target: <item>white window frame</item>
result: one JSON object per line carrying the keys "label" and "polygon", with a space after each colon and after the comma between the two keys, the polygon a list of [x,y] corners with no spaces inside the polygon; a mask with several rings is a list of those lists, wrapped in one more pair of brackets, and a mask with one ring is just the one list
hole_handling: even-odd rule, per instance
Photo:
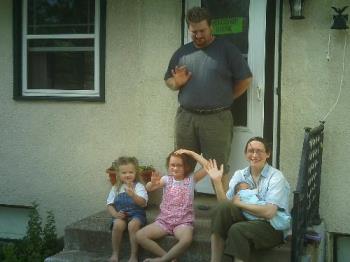
{"label": "white window frame", "polygon": [[[28,19],[27,14],[28,5],[28,0],[23,0],[22,17],[22,57],[22,67],[21,96],[26,97],[61,97],[72,98],[76,97],[93,98],[97,98],[101,97],[100,78],[100,16],[101,18],[100,9],[100,0],[95,0],[95,8],[94,27],[95,29],[93,34],[43,34],[37,35],[33,34],[29,35],[27,32],[27,23]],[[93,49],[94,53],[94,90],[72,90],[50,89],[28,89],[28,78],[27,74],[28,56],[28,42],[33,39],[94,39],[94,45]],[[50,51],[85,51],[88,47],[77,48],[77,47],[69,48],[71,47],[50,47]],[[40,51],[48,48],[46,47],[40,47],[36,49]]]}

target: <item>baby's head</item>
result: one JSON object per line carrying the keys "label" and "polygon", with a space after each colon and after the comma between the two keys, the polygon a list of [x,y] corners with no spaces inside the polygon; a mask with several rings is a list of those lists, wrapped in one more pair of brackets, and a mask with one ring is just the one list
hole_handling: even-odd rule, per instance
{"label": "baby's head", "polygon": [[139,167],[138,160],[134,157],[130,157],[122,156],[113,162],[112,166],[115,170],[117,175],[116,183],[118,188],[123,183],[128,183],[138,181],[140,181],[139,176]]}
{"label": "baby's head", "polygon": [[175,172],[176,174],[183,175],[183,177],[187,177],[192,171],[191,160],[189,156],[185,154],[175,154],[175,151],[174,151],[170,153],[166,159],[166,166],[168,170],[169,174],[173,174]]}
{"label": "baby's head", "polygon": [[241,190],[250,189],[250,187],[248,183],[243,181],[238,183],[237,183],[234,188],[234,194],[236,194]]}

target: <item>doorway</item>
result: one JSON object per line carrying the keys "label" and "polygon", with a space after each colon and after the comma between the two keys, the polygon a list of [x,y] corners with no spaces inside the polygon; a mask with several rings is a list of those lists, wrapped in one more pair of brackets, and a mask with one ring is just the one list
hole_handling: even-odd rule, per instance
{"label": "doorway", "polygon": [[[235,170],[244,168],[246,164],[243,152],[246,141],[251,137],[256,136],[264,136],[269,142],[273,143],[273,148],[276,149],[276,143],[277,115],[278,104],[274,103],[276,93],[275,87],[276,83],[275,72],[275,44],[276,2],[267,0],[184,0],[184,15],[192,6],[201,6],[207,8],[212,16],[213,34],[217,37],[222,37],[227,39],[236,45],[247,60],[253,75],[253,81],[251,86],[245,94],[234,102],[232,109],[235,124],[234,131],[234,137],[232,143],[230,161],[229,159],[230,170],[229,174],[232,175]],[[214,192],[209,178],[207,177],[196,185],[197,192],[213,194]],[[183,23],[183,42],[188,44],[191,40],[185,21]],[[276,154],[272,154],[274,159],[273,164],[276,164]],[[266,77],[269,82],[264,81]]]}

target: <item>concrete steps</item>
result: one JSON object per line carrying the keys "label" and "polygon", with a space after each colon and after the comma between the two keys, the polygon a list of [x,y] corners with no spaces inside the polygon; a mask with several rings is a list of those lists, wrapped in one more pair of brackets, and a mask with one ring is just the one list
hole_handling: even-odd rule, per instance
{"label": "concrete steps", "polygon": [[[66,227],[64,239],[65,244],[63,251],[45,260],[45,262],[71,262],[75,261],[88,262],[97,262],[108,261],[112,251],[111,246],[111,232],[110,230],[111,218],[107,211],[102,211],[81,220],[73,224]],[[210,213],[217,202],[215,197],[204,195],[202,196],[196,196],[195,205],[195,215],[196,213],[194,240],[191,246],[183,256],[179,260],[180,262],[195,261],[210,261]],[[283,245],[272,250],[255,252],[252,257],[251,262],[275,262],[288,262],[290,255],[290,247],[287,245]],[[127,262],[130,251],[129,242],[127,233],[125,233],[122,243],[120,260]],[[153,222],[159,211],[158,205],[153,204],[146,208],[148,223]],[[167,250],[177,241],[172,237],[168,236],[159,241],[160,245]],[[147,257],[152,257],[152,255],[142,250],[140,252],[140,261]],[[206,207],[210,208],[207,211],[202,209]]]}

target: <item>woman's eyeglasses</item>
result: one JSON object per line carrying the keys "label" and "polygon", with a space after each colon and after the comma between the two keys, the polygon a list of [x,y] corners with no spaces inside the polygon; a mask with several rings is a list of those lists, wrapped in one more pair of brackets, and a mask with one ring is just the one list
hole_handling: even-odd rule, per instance
{"label": "woman's eyeglasses", "polygon": [[252,155],[255,153],[257,155],[261,155],[267,152],[264,151],[266,150],[256,149],[248,149],[247,152],[247,154]]}

